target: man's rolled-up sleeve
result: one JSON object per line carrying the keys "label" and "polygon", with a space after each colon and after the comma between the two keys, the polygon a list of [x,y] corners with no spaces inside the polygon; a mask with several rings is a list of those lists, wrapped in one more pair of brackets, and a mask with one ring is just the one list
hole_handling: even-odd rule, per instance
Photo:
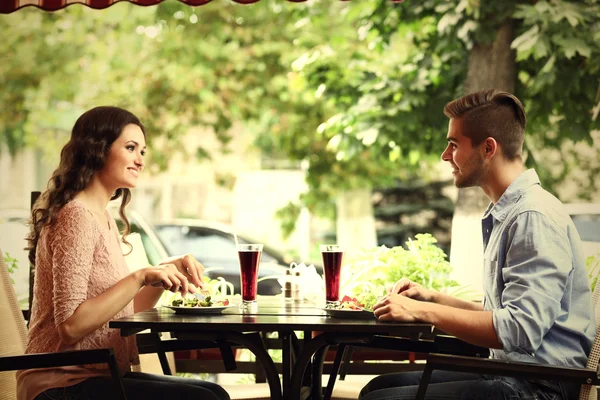
{"label": "man's rolled-up sleeve", "polygon": [[493,323],[498,337],[506,352],[523,352],[533,355],[542,343],[542,339],[554,323],[561,310],[561,302],[566,284],[573,267],[571,248],[566,234],[553,222],[543,214],[532,210],[518,215],[508,230],[508,240],[506,262],[502,269],[504,287],[501,294],[501,308],[493,310]]}

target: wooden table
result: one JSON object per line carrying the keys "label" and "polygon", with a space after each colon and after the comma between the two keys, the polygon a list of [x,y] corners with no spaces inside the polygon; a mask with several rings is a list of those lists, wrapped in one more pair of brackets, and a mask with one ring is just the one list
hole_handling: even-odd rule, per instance
{"label": "wooden table", "polygon": [[[148,329],[154,332],[171,332],[175,338],[187,340],[224,340],[237,343],[251,350],[264,369],[270,387],[272,399],[286,399],[300,400],[304,391],[303,382],[306,387],[305,373],[316,353],[323,352],[329,345],[349,343],[367,343],[377,336],[405,337],[416,341],[423,333],[431,333],[433,325],[420,323],[383,323],[374,318],[335,318],[326,316],[322,309],[313,305],[300,305],[284,306],[270,299],[264,299],[259,305],[258,310],[254,314],[241,313],[237,307],[232,307],[221,314],[187,315],[179,314],[167,308],[154,309],[109,322],[109,327],[121,330],[121,336],[128,336]],[[281,383],[274,363],[264,346],[259,334],[261,332],[278,332],[282,345],[283,366]],[[313,387],[312,396],[318,399],[321,395],[320,374],[315,374],[314,384],[307,384]],[[305,339],[300,346],[294,331],[305,331]],[[314,362],[322,365],[323,358]],[[320,332],[313,338],[311,332]]]}

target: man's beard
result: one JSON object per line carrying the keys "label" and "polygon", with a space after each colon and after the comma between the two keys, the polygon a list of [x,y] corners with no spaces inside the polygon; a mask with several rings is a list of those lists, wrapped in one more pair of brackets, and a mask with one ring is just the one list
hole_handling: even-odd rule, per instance
{"label": "man's beard", "polygon": [[[460,169],[461,174],[456,176],[455,183],[456,188],[464,188],[476,186],[480,186],[482,176],[485,170],[483,157],[476,153],[476,157],[472,158],[465,167]],[[466,171],[466,174],[462,173]]]}

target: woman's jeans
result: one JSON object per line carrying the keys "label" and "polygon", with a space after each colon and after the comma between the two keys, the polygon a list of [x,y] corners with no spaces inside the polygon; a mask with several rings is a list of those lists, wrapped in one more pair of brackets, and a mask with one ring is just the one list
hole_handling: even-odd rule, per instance
{"label": "woman's jeans", "polygon": [[[226,391],[217,384],[196,379],[157,375],[135,372],[128,372],[123,376],[122,380],[126,395],[128,400],[145,400],[174,398],[179,399],[216,400],[229,400],[230,398]],[[84,381],[70,387],[49,389],[37,396],[34,400],[102,400],[118,398],[115,382],[110,376],[88,378]]]}
{"label": "woman's jeans", "polygon": [[[425,398],[429,400],[506,400],[510,399],[541,400],[577,400],[581,385],[560,383],[545,381],[525,381],[508,377],[496,377],[486,375],[434,370],[430,379]],[[421,380],[422,372],[417,371],[382,375],[370,381],[362,390],[359,399],[364,400],[414,400]]]}

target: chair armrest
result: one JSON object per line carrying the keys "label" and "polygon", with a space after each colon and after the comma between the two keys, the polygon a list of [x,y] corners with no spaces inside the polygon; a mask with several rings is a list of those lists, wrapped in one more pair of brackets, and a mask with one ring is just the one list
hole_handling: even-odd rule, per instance
{"label": "chair armrest", "polygon": [[479,357],[485,358],[489,357],[489,349],[471,344],[461,340],[453,336],[439,335],[434,338],[434,349],[430,353],[435,353],[450,354],[462,356]]}
{"label": "chair armrest", "polygon": [[105,349],[82,350],[74,351],[69,351],[53,353],[47,353],[29,354],[17,356],[0,357],[0,371],[10,371],[26,369],[33,369],[86,364],[97,364],[104,363],[109,364],[116,361],[113,348],[107,348]]}
{"label": "chair armrest", "polygon": [[530,363],[516,362],[511,362],[471,357],[457,356],[438,354],[432,353],[427,358],[427,363],[426,368],[432,370],[448,370],[464,372],[487,374],[499,376],[507,376],[518,377],[524,379],[537,379],[563,381],[569,381],[584,384],[590,384],[597,385],[600,381],[595,370],[584,368],[563,367]]}

